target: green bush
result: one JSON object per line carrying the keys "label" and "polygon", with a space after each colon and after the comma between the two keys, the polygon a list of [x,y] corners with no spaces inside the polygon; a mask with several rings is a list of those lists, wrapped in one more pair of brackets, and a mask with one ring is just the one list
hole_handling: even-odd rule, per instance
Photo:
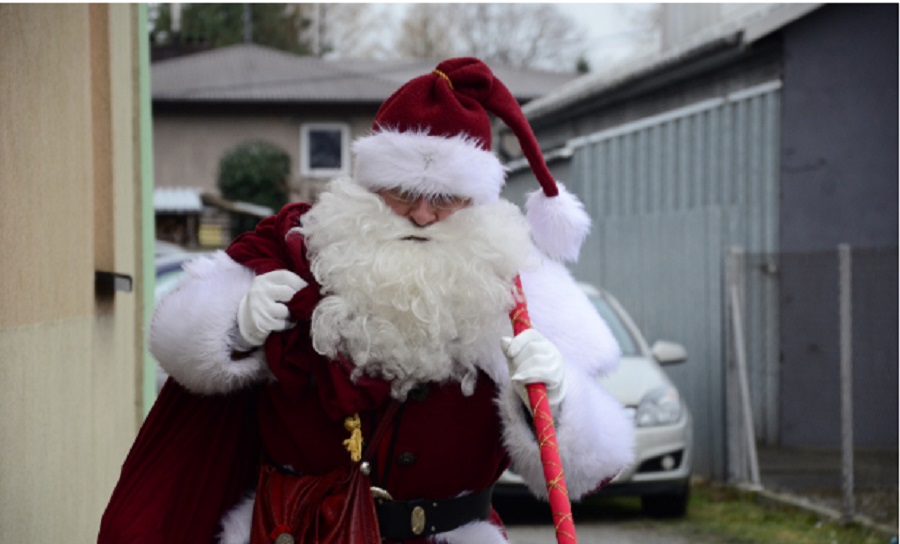
{"label": "green bush", "polygon": [[[291,163],[289,154],[271,143],[257,140],[242,143],[226,153],[220,161],[217,184],[223,198],[234,201],[246,202],[269,207],[276,213],[288,202],[288,190],[287,183],[291,168]],[[255,217],[237,214],[232,214],[230,235],[234,236],[253,229],[258,221]]]}

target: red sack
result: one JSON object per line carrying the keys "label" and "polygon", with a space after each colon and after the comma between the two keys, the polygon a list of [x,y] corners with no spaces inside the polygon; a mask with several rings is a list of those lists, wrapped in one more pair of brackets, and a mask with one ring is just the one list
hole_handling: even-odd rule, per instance
{"label": "red sack", "polygon": [[98,538],[98,544],[204,544],[217,542],[222,514],[234,506],[242,495],[256,484],[259,455],[255,410],[256,396],[253,390],[240,391],[229,395],[201,396],[190,393],[170,378],[165,385],[140,431],[122,467],[121,475],[102,518]]}

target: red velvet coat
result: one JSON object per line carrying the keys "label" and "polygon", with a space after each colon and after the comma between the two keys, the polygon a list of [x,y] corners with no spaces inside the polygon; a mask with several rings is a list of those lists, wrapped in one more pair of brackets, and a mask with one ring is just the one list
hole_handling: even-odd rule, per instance
{"label": "red velvet coat", "polygon": [[[288,205],[278,216],[264,220],[255,231],[241,236],[228,248],[228,254],[236,261],[255,270],[259,274],[286,266],[310,283],[287,304],[297,325],[288,331],[271,335],[265,346],[268,364],[278,381],[261,390],[258,408],[261,443],[265,454],[273,461],[302,473],[325,473],[349,462],[348,453],[341,442],[349,436],[342,423],[345,417],[358,412],[362,419],[364,436],[369,436],[389,400],[389,384],[381,380],[363,379],[351,384],[348,363],[328,360],[313,351],[309,329],[311,314],[319,299],[319,288],[310,272],[302,237],[289,231],[298,224],[308,205]],[[371,460],[374,484],[387,490],[397,500],[423,498],[438,499],[455,497],[463,492],[479,491],[492,485],[508,465],[507,455],[501,443],[501,423],[494,401],[497,391],[494,383],[482,372],[472,396],[464,397],[458,383],[428,384],[416,389],[396,414],[393,428],[381,442],[376,459]]]}

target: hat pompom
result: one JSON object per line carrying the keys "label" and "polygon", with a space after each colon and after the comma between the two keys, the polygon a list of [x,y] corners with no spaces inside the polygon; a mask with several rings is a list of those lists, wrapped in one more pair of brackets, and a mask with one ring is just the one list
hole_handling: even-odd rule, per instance
{"label": "hat pompom", "polygon": [[591,220],[577,196],[567,191],[561,183],[557,182],[559,194],[549,198],[541,189],[529,194],[525,206],[527,219],[531,227],[533,240],[538,249],[554,260],[574,262],[578,259],[581,247],[590,230]]}

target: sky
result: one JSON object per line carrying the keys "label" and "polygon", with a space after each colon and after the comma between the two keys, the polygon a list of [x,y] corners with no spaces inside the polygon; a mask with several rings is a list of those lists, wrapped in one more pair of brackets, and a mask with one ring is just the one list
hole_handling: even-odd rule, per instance
{"label": "sky", "polygon": [[582,25],[588,33],[589,50],[586,58],[595,69],[612,60],[619,61],[633,54],[646,45],[644,37],[638,32],[633,21],[629,20],[628,13],[643,12],[655,4],[623,3],[558,3],[557,7]]}
{"label": "sky", "polygon": [[[576,3],[554,3],[560,10],[571,17],[573,21],[584,29],[588,37],[586,57],[594,71],[624,59],[647,47],[646,35],[639,33],[634,20],[628,16],[637,13],[646,13],[648,9],[659,4],[649,3],[603,3],[580,2]],[[393,12],[393,17],[399,19],[406,4],[382,4]]]}

